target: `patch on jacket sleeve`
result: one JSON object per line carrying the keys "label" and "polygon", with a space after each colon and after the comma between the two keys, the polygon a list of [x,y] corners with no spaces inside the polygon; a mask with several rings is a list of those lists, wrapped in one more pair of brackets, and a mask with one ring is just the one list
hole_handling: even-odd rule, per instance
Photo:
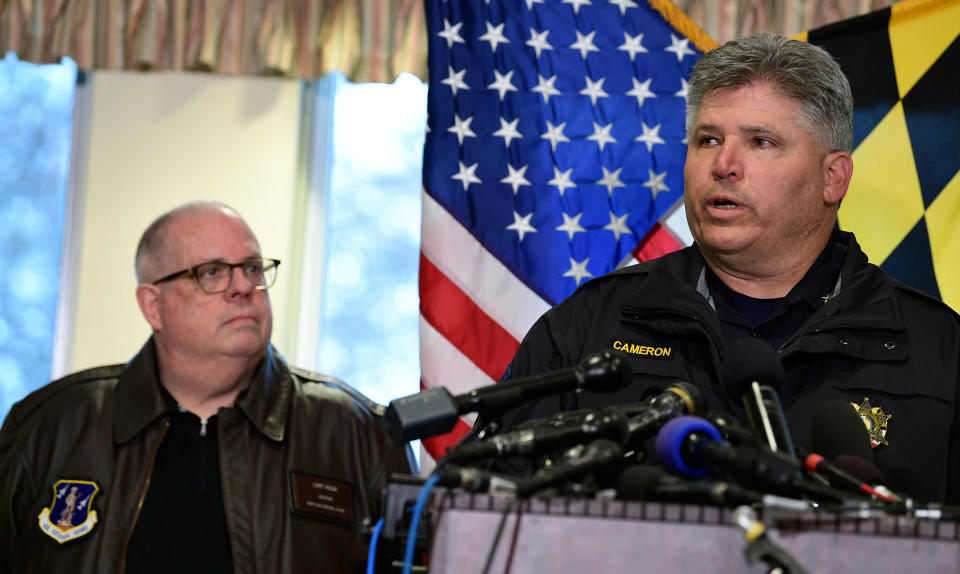
{"label": "patch on jacket sleeve", "polygon": [[60,544],[85,536],[93,530],[98,520],[97,513],[92,507],[94,497],[100,491],[100,487],[93,481],[70,479],[59,479],[52,485],[53,493],[53,498],[49,507],[44,507],[38,516],[39,526],[42,531]]}
{"label": "patch on jacket sleeve", "polygon": [[669,346],[662,346],[642,344],[621,339],[612,339],[610,343],[611,347],[615,350],[621,351],[635,356],[654,359],[665,360],[672,360],[673,349]]}
{"label": "patch on jacket sleeve", "polygon": [[291,510],[293,514],[305,516],[331,521],[350,526],[355,526],[355,506],[352,483],[346,481],[294,471],[290,471],[290,498]]}

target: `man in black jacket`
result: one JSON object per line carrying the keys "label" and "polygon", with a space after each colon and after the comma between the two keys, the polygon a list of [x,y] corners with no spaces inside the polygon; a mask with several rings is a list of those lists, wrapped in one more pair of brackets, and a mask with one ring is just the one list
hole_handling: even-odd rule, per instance
{"label": "man in black jacket", "polygon": [[359,532],[364,519],[380,515],[382,490],[390,472],[410,473],[406,451],[390,441],[380,422],[382,408],[335,379],[289,367],[270,343],[272,316],[267,289],[273,285],[280,261],[263,258],[256,237],[236,212],[220,203],[202,202],[183,205],[157,219],[143,235],[136,254],[137,301],[154,334],[129,363],[84,371],[45,386],[12,407],[0,431],[0,572],[289,572],[307,571],[356,572],[366,563],[366,547]]}
{"label": "man in black jacket", "polygon": [[678,378],[701,388],[711,408],[731,411],[743,418],[743,408],[721,379],[725,351],[734,340],[751,336],[768,342],[777,351],[787,375],[780,393],[795,442],[810,446],[812,411],[829,399],[847,400],[868,425],[876,463],[890,486],[921,500],[956,502],[960,493],[960,460],[957,411],[960,374],[960,319],[947,306],[887,276],[868,261],[851,234],[835,230],[837,211],[852,176],[852,98],[846,77],[828,53],[807,43],[756,34],[706,53],[691,75],[687,114],[688,148],[685,169],[685,211],[696,245],[659,259],[623,269],[586,283],[575,294],[542,316],[526,336],[503,378],[526,376],[576,365],[585,355],[609,348],[630,351],[635,383],[615,394],[570,394],[529,403],[500,417],[500,430],[561,411],[635,402]]}

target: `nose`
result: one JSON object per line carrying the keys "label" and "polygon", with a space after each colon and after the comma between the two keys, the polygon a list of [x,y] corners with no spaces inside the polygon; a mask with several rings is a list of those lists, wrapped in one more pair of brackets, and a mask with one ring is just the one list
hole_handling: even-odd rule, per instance
{"label": "nose", "polygon": [[230,269],[231,279],[225,294],[226,298],[241,297],[247,296],[254,291],[254,285],[246,276],[241,266],[237,266]]}
{"label": "nose", "polygon": [[731,138],[727,138],[717,149],[712,168],[713,177],[719,181],[738,181],[743,175],[743,167],[741,157],[740,150],[736,142]]}

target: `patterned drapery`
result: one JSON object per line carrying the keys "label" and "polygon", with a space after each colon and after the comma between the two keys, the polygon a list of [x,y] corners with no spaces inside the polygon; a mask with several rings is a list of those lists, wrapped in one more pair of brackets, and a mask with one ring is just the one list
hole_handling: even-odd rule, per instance
{"label": "patterned drapery", "polygon": [[331,71],[343,71],[350,80],[390,82],[401,72],[410,72],[426,80],[426,38],[422,0],[0,0],[0,51],[15,50],[20,59],[38,62],[55,62],[65,55],[75,60],[81,69],[195,70],[227,74],[276,75],[313,79]]}
{"label": "patterned drapery", "polygon": [[[227,74],[274,75],[312,79],[331,71],[343,71],[351,81],[391,82],[400,72],[411,72],[426,81],[426,33],[423,0],[0,0],[0,52],[14,50],[23,61],[54,62],[69,55],[83,69],[198,70]],[[895,0],[674,0],[708,35],[721,43],[759,30],[790,35],[890,5]]]}

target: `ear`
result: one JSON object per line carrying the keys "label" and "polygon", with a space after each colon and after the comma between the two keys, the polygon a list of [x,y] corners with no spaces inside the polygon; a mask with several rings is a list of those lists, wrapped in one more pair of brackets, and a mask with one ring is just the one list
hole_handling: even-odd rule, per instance
{"label": "ear", "polygon": [[824,159],[823,165],[824,171],[824,180],[825,184],[824,188],[823,197],[824,202],[828,204],[837,204],[844,196],[850,183],[853,171],[853,164],[851,155],[847,152],[843,151],[829,153]]}
{"label": "ear", "polygon": [[137,301],[143,315],[154,331],[158,331],[162,330],[162,322],[160,310],[161,305],[160,296],[160,287],[149,284],[139,284],[136,290]]}

